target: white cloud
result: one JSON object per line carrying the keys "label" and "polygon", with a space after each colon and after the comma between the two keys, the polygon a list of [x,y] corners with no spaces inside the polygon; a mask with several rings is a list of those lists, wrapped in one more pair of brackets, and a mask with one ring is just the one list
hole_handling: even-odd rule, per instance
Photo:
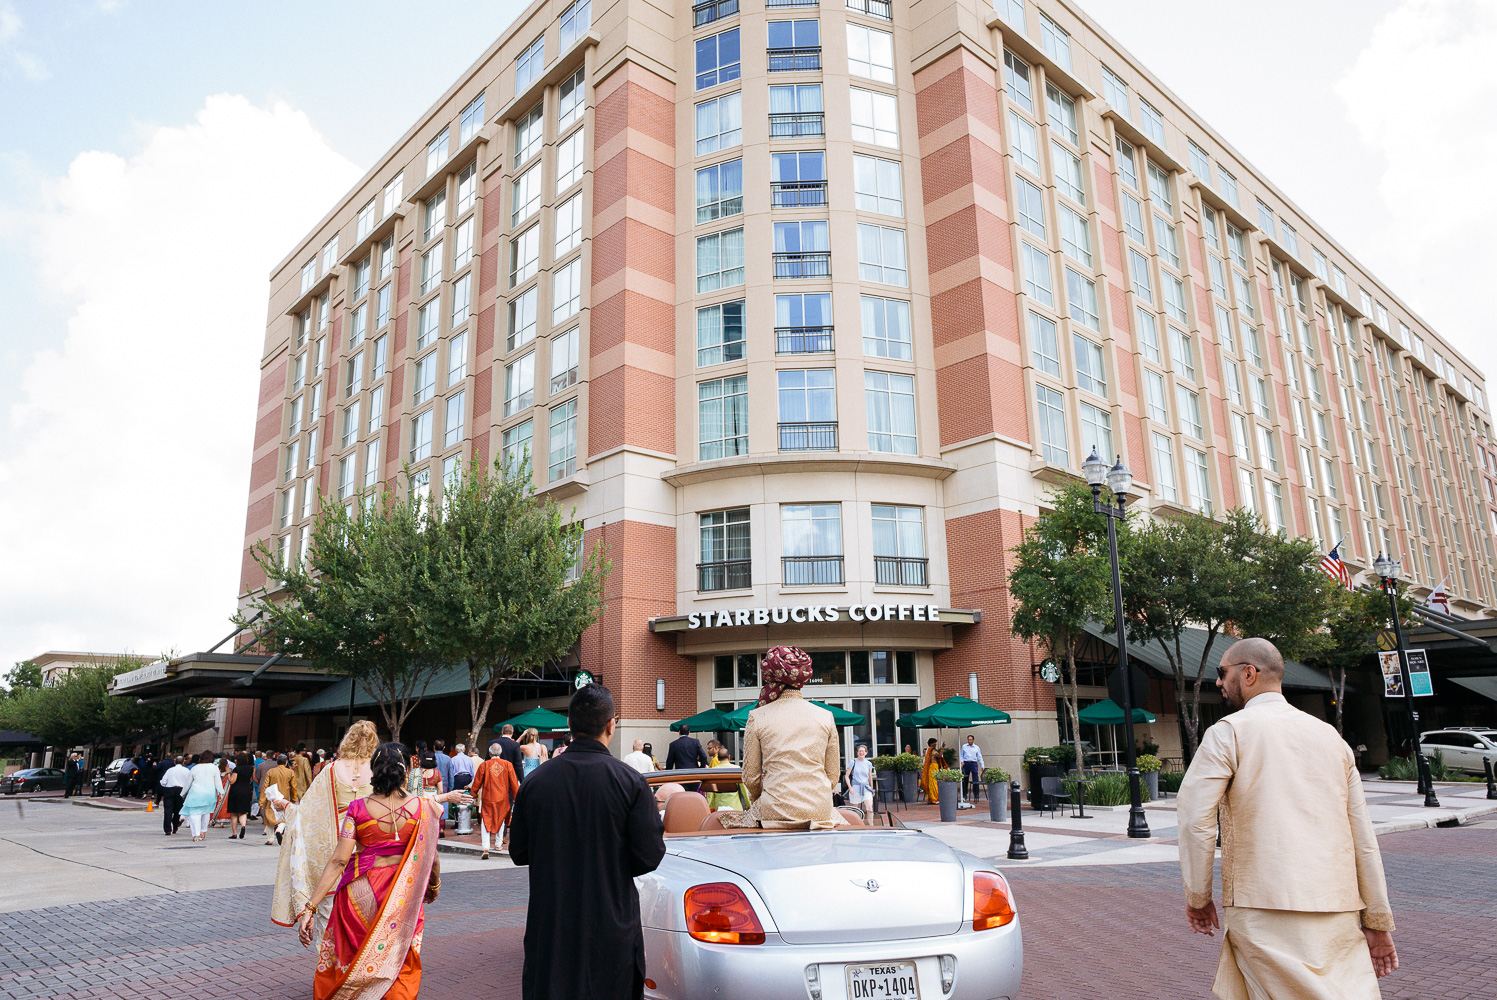
{"label": "white cloud", "polygon": [[269,271],[359,176],[360,170],[327,146],[305,115],[281,103],[261,108],[238,96],[210,96],[190,125],[153,129],[132,157],[91,150],[76,156],[66,176],[45,185],[40,209],[6,212],[12,236],[33,246],[43,290],[71,312],[61,347],[32,353],[0,439],[0,666],[50,648],[156,652],[165,648],[199,649],[221,637],[237,595],[260,355],[264,338]]}
{"label": "white cloud", "polygon": [[48,78],[50,74],[42,60],[27,48],[23,42],[24,28],[23,22],[11,0],[0,0],[0,75],[8,76],[17,73],[30,81],[39,81]]}
{"label": "white cloud", "polygon": [[[1374,231],[1366,264],[1398,290],[1402,298],[1488,375],[1497,378],[1497,350],[1485,291],[1497,266],[1497,250],[1489,236],[1497,221],[1497,190],[1486,182],[1486,168],[1497,159],[1497,129],[1492,128],[1492,109],[1497,101],[1497,6],[1488,0],[1404,0],[1377,25],[1369,41],[1335,87],[1362,139],[1383,161],[1377,188],[1385,214]],[[1369,165],[1352,161],[1342,166],[1348,173],[1367,169]]]}

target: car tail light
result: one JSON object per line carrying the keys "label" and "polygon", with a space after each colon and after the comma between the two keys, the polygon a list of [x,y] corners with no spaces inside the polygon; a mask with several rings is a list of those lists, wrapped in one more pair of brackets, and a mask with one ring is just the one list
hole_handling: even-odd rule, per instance
{"label": "car tail light", "polygon": [[1008,886],[1000,875],[990,872],[976,872],[973,878],[974,897],[972,919],[972,930],[979,931],[1002,926],[1012,921],[1016,915],[1008,893]]}
{"label": "car tail light", "polygon": [[686,928],[692,938],[709,943],[754,945],[765,943],[766,936],[751,904],[740,888],[734,884],[721,882],[698,885],[687,890],[684,897]]}

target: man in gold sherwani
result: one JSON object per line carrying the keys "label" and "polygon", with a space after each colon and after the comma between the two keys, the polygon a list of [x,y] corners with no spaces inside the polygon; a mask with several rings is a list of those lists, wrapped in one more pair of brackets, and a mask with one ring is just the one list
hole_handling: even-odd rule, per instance
{"label": "man in gold sherwani", "polygon": [[1283,659],[1271,642],[1254,638],[1235,642],[1222,657],[1217,686],[1235,712],[1209,728],[1178,791],[1178,841],[1189,923],[1194,932],[1211,935],[1221,926],[1211,892],[1218,822],[1222,841],[1222,896],[1226,928],[1213,993],[1224,1000],[1361,1000],[1380,997],[1377,979],[1398,967],[1391,933],[1394,927],[1380,855],[1351,751],[1332,727],[1288,704],[1282,694]]}

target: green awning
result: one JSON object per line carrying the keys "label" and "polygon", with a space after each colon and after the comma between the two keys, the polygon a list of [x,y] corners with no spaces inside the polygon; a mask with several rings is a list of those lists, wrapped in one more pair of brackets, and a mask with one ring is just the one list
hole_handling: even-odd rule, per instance
{"label": "green awning", "polygon": [[962,696],[953,696],[936,704],[901,717],[895,722],[899,728],[967,728],[989,725],[1011,723],[1011,718],[1007,713]]}
{"label": "green awning", "polygon": [[518,734],[528,729],[534,728],[540,733],[564,732],[569,730],[569,721],[567,717],[544,707],[536,707],[524,713],[494,725],[493,730],[496,734],[506,725],[511,725]]}
{"label": "green awning", "polygon": [[[1322,691],[1332,691],[1331,680],[1322,672],[1298,662],[1286,659],[1283,687],[1287,689]],[[1181,633],[1180,646],[1186,681],[1193,682],[1200,668],[1201,658],[1208,635],[1204,629],[1187,628]],[[1173,678],[1174,674],[1163,645],[1157,640],[1147,644],[1141,644],[1129,641],[1127,648],[1130,660],[1137,660],[1165,677]],[[1207,664],[1207,684],[1211,683],[1221,655],[1236,641],[1232,636],[1218,634],[1211,650],[1211,662]],[[1111,647],[1116,645],[1116,638],[1112,630],[1098,623],[1092,623],[1086,626],[1086,631]]]}
{"label": "green awning", "polygon": [[[1113,725],[1122,724],[1124,720],[1123,708],[1109,698],[1088,706],[1079,711],[1079,720],[1083,723],[1097,725]],[[1133,722],[1138,723],[1153,723],[1158,720],[1153,714],[1142,708],[1134,708],[1132,712]]]}
{"label": "green awning", "polygon": [[[864,725],[867,721],[865,716],[833,705],[810,699],[806,699],[812,704],[832,712],[835,727]],[[757,705],[752,703],[724,715],[724,722],[728,724],[721,728],[727,731],[740,731],[746,726],[749,714]]]}
{"label": "green awning", "polygon": [[[310,696],[285,712],[289,715],[346,712],[349,704],[349,692],[352,681],[346,678],[334,683]],[[429,682],[423,697],[428,698],[467,693],[469,689],[469,671],[464,663],[438,670]],[[354,710],[375,708],[379,702],[360,684],[354,697]]]}
{"label": "green awning", "polygon": [[711,708],[692,716],[676,721],[669,727],[672,732],[680,732],[682,725],[688,726],[692,731],[703,732],[711,732],[730,731],[735,728],[741,728],[726,724],[727,713],[715,708]]}
{"label": "green awning", "polygon": [[1493,701],[1497,701],[1497,676],[1479,676],[1475,677],[1450,677],[1449,680]]}

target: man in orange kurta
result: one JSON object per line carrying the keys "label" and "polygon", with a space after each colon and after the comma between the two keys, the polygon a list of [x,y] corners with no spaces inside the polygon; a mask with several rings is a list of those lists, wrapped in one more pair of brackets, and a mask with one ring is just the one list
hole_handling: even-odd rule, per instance
{"label": "man in orange kurta", "polygon": [[477,767],[473,780],[468,790],[480,800],[482,859],[489,858],[492,836],[497,833],[501,836],[501,852],[508,852],[508,821],[513,801],[519,789],[519,781],[512,765],[500,755],[502,748],[497,741],[489,747],[491,757]]}

